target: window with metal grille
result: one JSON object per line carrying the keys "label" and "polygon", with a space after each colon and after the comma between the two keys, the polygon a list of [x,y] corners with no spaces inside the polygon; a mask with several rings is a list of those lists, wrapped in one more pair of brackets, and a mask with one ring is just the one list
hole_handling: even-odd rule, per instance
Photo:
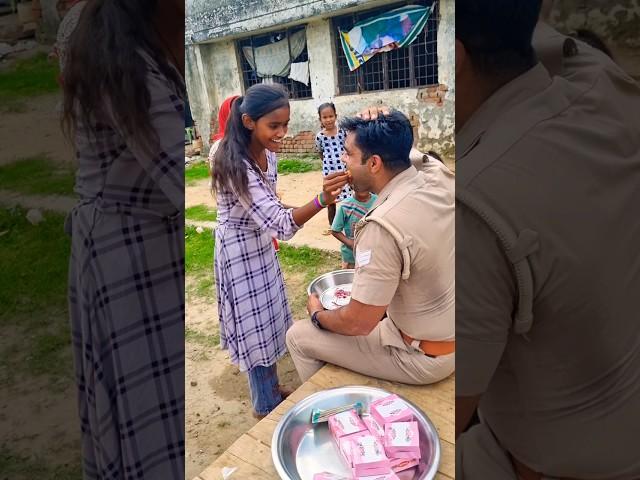
{"label": "window with metal grille", "polygon": [[[422,0],[408,2],[402,2],[389,7],[381,8],[359,12],[333,18],[332,22],[337,62],[338,95],[375,91],[438,85],[437,37],[439,17],[439,7],[436,0]],[[431,6],[433,1],[437,3],[427,22],[426,27],[411,45],[403,48],[377,54],[351,73],[341,46],[339,30],[348,31],[359,21],[369,19],[387,11],[407,5],[420,5]]]}
{"label": "window with metal grille", "polygon": [[[250,47],[255,50],[256,48],[285,39],[289,42],[291,35],[301,30],[305,30],[305,26],[300,27],[298,26],[261,35],[249,37],[236,42],[237,52],[239,59],[242,72],[244,86],[245,90],[257,83],[262,83],[263,79],[259,77],[246,58],[243,52],[243,47]],[[301,99],[312,98],[312,92],[311,87],[287,77],[272,76],[273,81],[282,84],[289,92],[290,99]],[[290,43],[289,48],[291,63],[308,61],[308,52],[306,44],[300,56],[292,58]]]}

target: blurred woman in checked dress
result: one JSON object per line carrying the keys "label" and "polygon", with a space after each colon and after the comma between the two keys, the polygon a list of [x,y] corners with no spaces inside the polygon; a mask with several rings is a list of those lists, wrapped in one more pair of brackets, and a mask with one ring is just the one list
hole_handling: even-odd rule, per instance
{"label": "blurred woman in checked dress", "polygon": [[185,89],[182,70],[184,59],[184,0],[92,0],[87,3],[69,43],[64,70],[64,126],[75,144],[78,167],[75,189],[81,200],[68,217],[65,227],[72,238],[69,278],[69,299],[75,370],[82,435],[84,479],[178,479],[184,476],[184,112]]}

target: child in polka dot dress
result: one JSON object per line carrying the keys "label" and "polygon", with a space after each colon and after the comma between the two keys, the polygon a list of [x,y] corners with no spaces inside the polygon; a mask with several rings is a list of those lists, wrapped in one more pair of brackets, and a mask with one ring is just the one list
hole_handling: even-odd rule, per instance
{"label": "child in polka dot dress", "polygon": [[[342,161],[341,157],[344,151],[344,145],[346,136],[346,132],[338,128],[337,123],[337,115],[334,103],[323,103],[318,109],[319,118],[323,129],[316,136],[316,148],[320,153],[322,160],[322,172],[324,176],[337,172],[346,170],[346,167]],[[331,228],[336,212],[336,203],[328,206],[329,229],[323,234],[327,235],[331,234]],[[353,192],[349,185],[346,184],[336,201],[339,202],[352,196]]]}

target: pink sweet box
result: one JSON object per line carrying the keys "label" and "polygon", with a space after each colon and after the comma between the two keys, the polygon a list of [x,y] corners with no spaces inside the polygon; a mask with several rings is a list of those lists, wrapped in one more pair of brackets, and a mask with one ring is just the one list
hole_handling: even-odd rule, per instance
{"label": "pink sweet box", "polygon": [[384,447],[388,456],[394,458],[420,458],[420,441],[419,436],[418,423],[414,421],[402,422],[386,423],[385,428]]}
{"label": "pink sweet box", "polygon": [[377,421],[379,425],[384,426],[389,423],[396,422],[404,422],[413,420],[413,413],[406,403],[396,395],[393,394],[370,403],[369,407],[370,413]]}
{"label": "pink sweet box", "polygon": [[362,418],[362,419],[366,426],[369,432],[375,436],[382,441],[384,440],[385,431],[383,426],[379,424],[377,420],[373,416],[369,415]]}
{"label": "pink sweet box", "polygon": [[352,441],[359,437],[366,436],[370,434],[366,431],[359,432],[341,437],[336,440],[339,450],[341,454],[349,468],[353,468]]}
{"label": "pink sweet box", "polygon": [[390,458],[391,469],[396,473],[406,470],[419,465],[420,461],[418,458]]}
{"label": "pink sweet box", "polygon": [[354,409],[348,411],[339,413],[328,418],[328,424],[330,432],[336,440],[344,436],[367,430],[367,428]]}
{"label": "pink sweet box", "polygon": [[353,472],[356,477],[379,475],[391,472],[390,463],[386,455],[382,443],[374,436],[369,434],[360,436],[351,440],[351,457],[353,464]]}

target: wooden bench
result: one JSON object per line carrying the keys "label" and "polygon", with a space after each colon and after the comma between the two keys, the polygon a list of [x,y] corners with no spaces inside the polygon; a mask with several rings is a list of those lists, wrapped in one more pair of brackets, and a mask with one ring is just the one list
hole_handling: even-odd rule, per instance
{"label": "wooden bench", "polygon": [[422,386],[413,386],[379,380],[331,365],[326,365],[284,401],[272,412],[236,441],[208,467],[192,480],[223,480],[222,469],[226,467],[237,467],[236,471],[230,476],[228,480],[279,480],[272,462],[271,451],[271,439],[278,421],[294,404],[315,392],[329,388],[350,385],[363,385],[381,388],[405,397],[423,410],[429,417],[437,428],[441,440],[442,454],[437,479],[446,480],[455,478],[455,426],[454,403],[455,381],[454,375],[434,385]]}

